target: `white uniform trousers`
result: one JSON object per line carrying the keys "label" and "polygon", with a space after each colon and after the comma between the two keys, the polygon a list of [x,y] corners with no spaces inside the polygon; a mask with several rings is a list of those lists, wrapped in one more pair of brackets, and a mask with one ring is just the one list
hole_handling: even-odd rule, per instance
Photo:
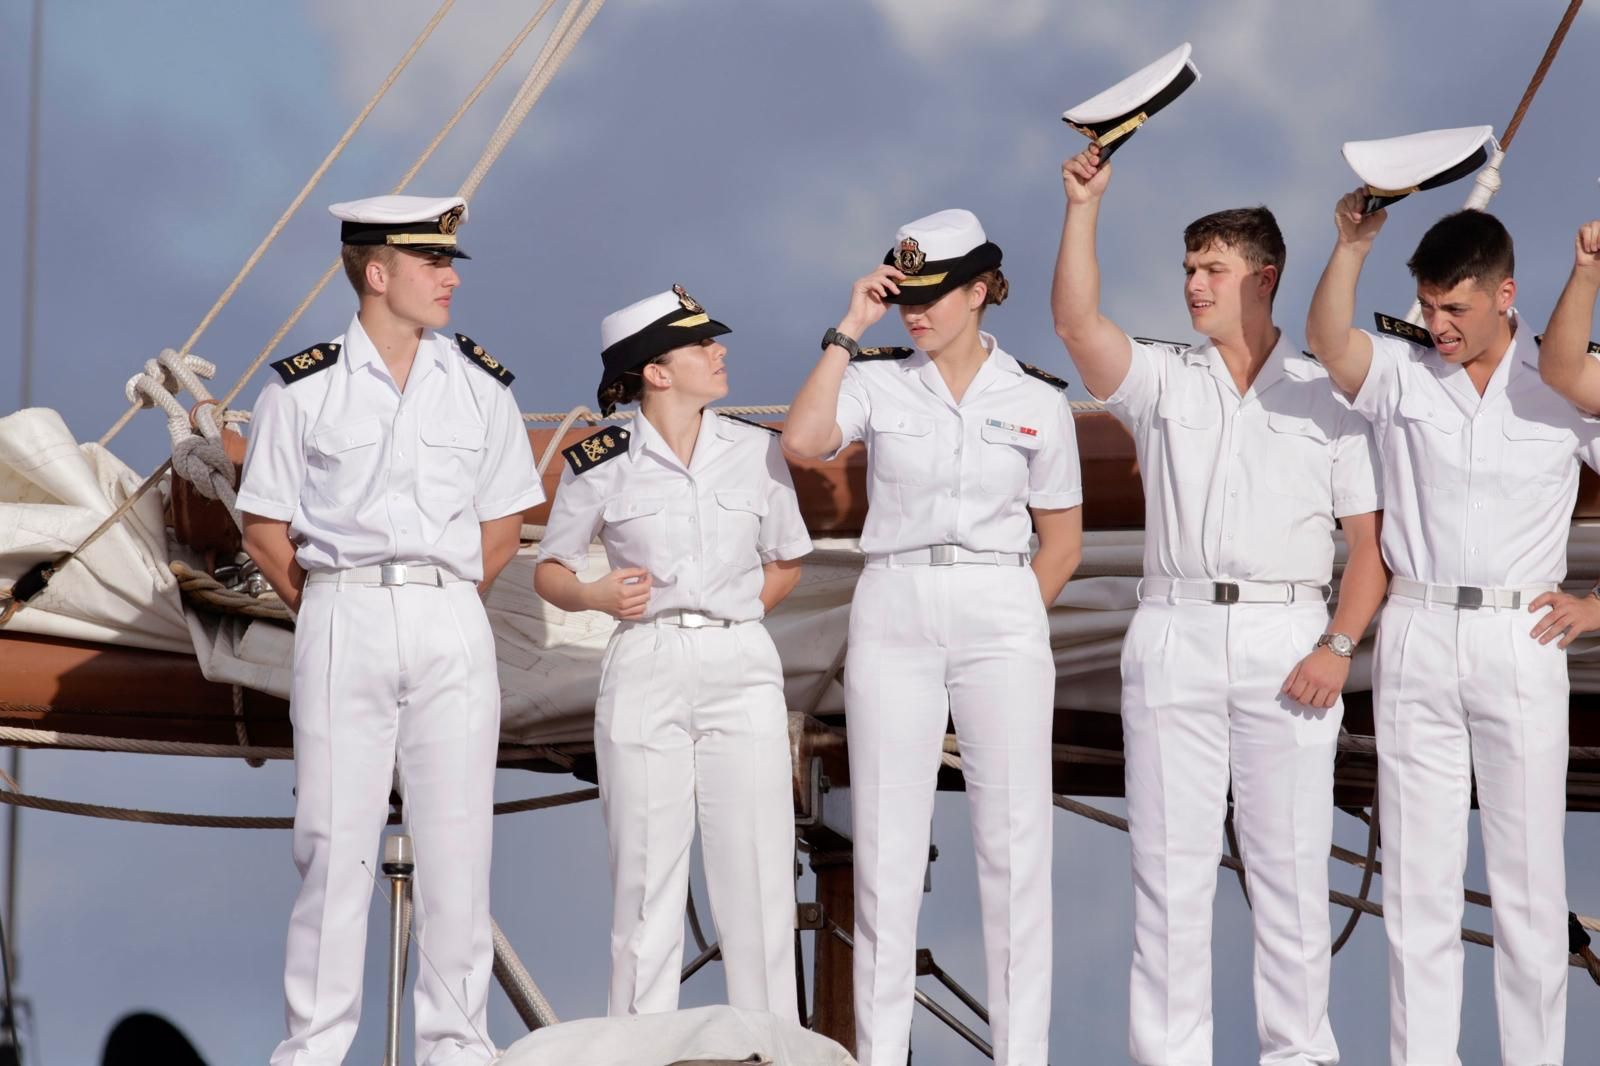
{"label": "white uniform trousers", "polygon": [[1389,945],[1391,1061],[1398,1066],[1456,1066],[1463,977],[1463,881],[1468,849],[1469,807],[1475,773],[1495,939],[1493,968],[1502,1062],[1509,1066],[1562,1063],[1564,1051],[1568,957],[1564,848],[1569,713],[1566,653],[1554,644],[1541,645],[1528,634],[1538,617],[1521,608],[1462,610],[1391,596],[1381,615],[1374,680],[1382,842],[1384,923]]}
{"label": "white uniform trousers", "polygon": [[853,816],[856,926],[853,959],[858,1061],[864,1066],[906,1066],[914,999],[917,918],[927,863],[935,790],[947,720],[953,717],[962,759],[977,863],[991,1030],[996,1066],[1044,1066],[1051,1002],[1052,729],[1055,677],[1046,615],[1031,568],[986,565],[923,566],[867,567],[855,589],[850,618],[846,697]]}
{"label": "white uniform trousers", "polygon": [[1126,786],[1135,891],[1135,937],[1130,989],[1130,1055],[1139,1066],[1210,1066],[1213,1053],[1211,948],[1214,903],[1230,780],[1254,923],[1253,979],[1261,1064],[1336,1064],[1339,1058],[1328,1015],[1330,953],[1328,867],[1333,815],[1333,765],[1343,706],[1322,710],[1295,703],[1279,691],[1291,670],[1313,647],[1329,618],[1322,603],[1221,605],[1147,601],[1140,605],[1127,631],[1121,661]]}
{"label": "white uniform trousers", "polygon": [[620,1015],[665,1012],[678,1008],[691,849],[697,809],[709,902],[721,949],[730,1006],[773,1012],[792,1021],[797,1017],[795,954],[794,829],[788,728],[781,661],[768,633],[760,622],[743,622],[723,629],[623,623],[613,636],[604,655],[595,724],[596,760],[609,845],[613,896],[609,1014]]}
{"label": "white uniform trousers", "polygon": [[494,638],[474,584],[454,581],[442,587],[414,584],[394,588],[308,583],[297,620],[291,705],[297,770],[293,854],[303,879],[288,934],[285,984],[289,1035],[272,1054],[271,1066],[338,1066],[354,1038],[360,1013],[369,905],[380,875],[378,850],[397,761],[416,861],[413,889],[418,951],[413,999],[417,1066],[464,1066],[488,1062],[486,1002],[493,961],[489,890],[494,768],[497,754],[499,697]]}

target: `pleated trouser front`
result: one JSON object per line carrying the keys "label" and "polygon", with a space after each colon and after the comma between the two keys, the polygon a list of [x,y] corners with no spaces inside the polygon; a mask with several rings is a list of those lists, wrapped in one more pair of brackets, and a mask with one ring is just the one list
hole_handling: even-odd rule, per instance
{"label": "pleated trouser front", "polygon": [[345,1059],[360,1017],[369,904],[379,876],[378,844],[386,822],[394,770],[398,769],[416,861],[413,890],[418,957],[414,965],[415,1061],[421,1066],[465,1066],[490,1061],[485,1011],[493,955],[489,895],[494,770],[498,744],[499,692],[493,634],[474,584],[456,581],[441,587],[415,584],[389,588],[332,584],[308,584],[297,620],[291,700],[296,766],[295,861],[303,879],[289,925],[285,974],[288,1035],[271,1057],[272,1066],[336,1066]]}
{"label": "pleated trouser front", "polygon": [[1253,980],[1261,1064],[1326,1065],[1340,1059],[1328,1017],[1329,954],[1328,867],[1333,815],[1333,767],[1343,703],[1323,711],[1291,701],[1279,691],[1294,665],[1311,650],[1329,619],[1324,604],[1224,605],[1146,601],[1140,605],[1126,635],[1122,658],[1125,775],[1135,891],[1135,936],[1130,988],[1130,1055],[1139,1066],[1210,1066],[1213,1050],[1211,951],[1214,901],[1230,784],[1254,922]]}
{"label": "pleated trouser front", "polygon": [[671,1011],[678,1005],[691,848],[698,814],[707,887],[731,1005],[796,1018],[794,835],[788,731],[781,662],[769,635],[758,621],[728,627],[691,629],[668,625],[622,624],[607,647],[596,709],[595,742],[613,885],[609,1011],[613,1016]]}
{"label": "pleated trouser front", "polygon": [[947,722],[953,718],[962,760],[977,862],[992,1041],[998,1066],[1042,1066],[1046,1061],[1051,991],[1052,725],[1055,679],[1046,615],[1033,572],[1028,567],[952,566],[867,567],[857,585],[851,610],[846,681],[847,724],[853,810],[855,893],[854,982],[858,1060],[865,1066],[904,1066],[908,1055],[914,991],[917,916],[927,862],[935,788]]}

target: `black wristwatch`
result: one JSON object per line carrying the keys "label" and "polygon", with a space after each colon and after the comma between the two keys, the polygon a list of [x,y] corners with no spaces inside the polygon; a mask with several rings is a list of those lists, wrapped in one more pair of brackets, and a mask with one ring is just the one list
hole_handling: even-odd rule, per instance
{"label": "black wristwatch", "polygon": [[859,355],[859,345],[857,340],[839,331],[835,328],[830,327],[822,337],[821,348],[824,352],[831,346],[836,345],[846,350],[852,360]]}

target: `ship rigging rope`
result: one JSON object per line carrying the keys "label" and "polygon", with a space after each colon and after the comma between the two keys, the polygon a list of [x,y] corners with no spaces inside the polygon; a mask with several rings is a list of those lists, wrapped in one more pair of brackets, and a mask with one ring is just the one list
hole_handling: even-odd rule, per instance
{"label": "ship rigging rope", "polygon": [[[463,196],[475,190],[594,18],[605,0],[571,0],[468,178],[460,188]],[[391,191],[401,193],[555,2],[546,0],[470,92],[461,105]],[[219,403],[225,409],[293,327],[340,268],[337,258],[325,271]],[[130,509],[173,468],[172,459],[163,462],[74,549],[43,570],[45,582],[120,521]],[[421,36],[359,117],[364,118],[427,36]],[[133,406],[100,440],[104,446],[142,405]],[[12,599],[0,617],[3,626],[23,603]],[[425,35],[454,1],[447,0]],[[184,348],[188,348],[200,334],[198,329]],[[337,148],[341,151],[349,137],[343,138]],[[231,297],[235,283],[225,295]]]}
{"label": "ship rigging rope", "polygon": [[[455,0],[443,0],[435,13],[332,148],[327,154],[203,318],[178,351],[186,355],[232,297],[350,141],[454,4]],[[141,406],[136,400],[99,440],[100,446],[106,446],[121,431]]]}
{"label": "ship rigging rope", "polygon": [[[0,789],[0,804],[115,821],[183,827],[253,829],[292,829],[293,817],[213,815],[155,811],[67,801]],[[494,804],[495,816],[561,807],[596,799],[600,794],[596,787]],[[397,824],[397,819],[391,815],[390,824]]]}
{"label": "ship rigging rope", "polygon": [[1569,6],[1551,39],[1544,54],[1506,128],[1500,143],[1502,151],[1508,149],[1559,50],[1569,29],[1582,5],[1583,0],[1571,0]]}

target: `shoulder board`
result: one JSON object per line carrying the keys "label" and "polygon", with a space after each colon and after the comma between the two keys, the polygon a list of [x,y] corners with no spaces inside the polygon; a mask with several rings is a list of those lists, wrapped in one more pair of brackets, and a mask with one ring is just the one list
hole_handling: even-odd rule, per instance
{"label": "shoulder board", "polygon": [[[1600,355],[1600,342],[1590,342],[1587,348],[1588,353],[1594,355]],[[1535,336],[1535,342],[1537,346],[1542,346],[1544,335],[1540,334]]]}
{"label": "shoulder board", "polygon": [[469,361],[495,378],[503,385],[508,386],[514,381],[515,375],[464,334],[456,333],[455,338],[462,353]]}
{"label": "shoulder board", "polygon": [[878,361],[885,360],[898,360],[908,358],[914,353],[914,349],[909,347],[870,347],[860,349],[858,354],[852,358],[852,362]]}
{"label": "shoulder board", "polygon": [[1396,319],[1381,313],[1375,313],[1375,321],[1378,332],[1398,337],[1411,343],[1428,348],[1434,348],[1434,342],[1428,330],[1401,319]]}
{"label": "shoulder board", "polygon": [[562,451],[575,474],[581,474],[601,464],[626,452],[630,435],[629,430],[622,428],[605,428]]}
{"label": "shoulder board", "polygon": [[292,383],[335,365],[342,347],[339,343],[325,342],[283,359],[274,362],[270,365],[280,376],[285,383]]}
{"label": "shoulder board", "polygon": [[722,418],[776,434],[781,434],[782,430],[776,427],[758,422],[722,411],[715,412]]}
{"label": "shoulder board", "polygon": [[1181,352],[1192,346],[1186,343],[1147,337],[1133,337],[1132,340],[1137,343],[1154,346],[1161,346],[1171,348]]}
{"label": "shoulder board", "polygon": [[1058,389],[1065,390],[1070,386],[1066,381],[1050,373],[1032,365],[1018,361],[1019,368],[1026,374]]}

